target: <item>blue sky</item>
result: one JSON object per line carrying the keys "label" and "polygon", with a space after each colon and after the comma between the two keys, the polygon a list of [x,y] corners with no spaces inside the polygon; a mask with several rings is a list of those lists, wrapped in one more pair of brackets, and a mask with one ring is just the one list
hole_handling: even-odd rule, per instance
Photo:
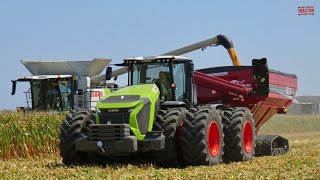
{"label": "blue sky", "polygon": [[[268,57],[269,68],[297,75],[299,84],[298,95],[320,95],[319,69],[320,65],[320,0],[244,1],[215,1],[209,0],[193,1],[189,0],[181,1],[164,0],[160,1],[125,1],[121,0],[115,1],[100,0],[92,1],[26,1],[0,0],[0,6],[0,68],[1,75],[0,79],[2,94],[0,98],[0,109],[12,109],[18,106],[25,105],[25,99],[22,93],[28,86],[19,84],[16,96],[11,96],[11,80],[30,74],[19,61],[23,59],[36,60],[90,60],[94,58],[112,58],[114,62],[121,62],[124,57],[156,55],[192,43],[222,34],[229,36],[233,41],[239,56],[243,64],[250,65],[252,58]],[[231,65],[228,55],[222,47],[210,48],[205,51],[198,51],[183,55],[194,60],[196,68]],[[297,7],[302,5],[313,5],[315,9],[315,16],[298,16]]]}

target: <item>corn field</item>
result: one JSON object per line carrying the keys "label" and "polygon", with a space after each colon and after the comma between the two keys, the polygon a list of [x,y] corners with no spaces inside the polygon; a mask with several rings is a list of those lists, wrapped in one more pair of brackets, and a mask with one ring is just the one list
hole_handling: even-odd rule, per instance
{"label": "corn field", "polygon": [[5,112],[1,112],[0,117],[0,156],[2,159],[6,159],[22,157],[47,156],[53,155],[57,155],[58,151],[58,142],[59,126],[63,116],[62,114],[44,113],[25,113]]}
{"label": "corn field", "polygon": [[268,156],[256,158],[250,161],[216,165],[217,166],[201,166],[195,167],[162,169],[152,164],[116,164],[109,164],[105,166],[82,166],[68,167],[63,165],[59,156],[58,142],[59,144],[59,126],[64,116],[63,114],[43,113],[28,113],[0,112],[0,179],[248,179],[319,179],[320,175],[320,141],[318,137],[320,136],[320,116],[300,116],[278,115],[269,120],[260,130],[260,134],[279,134],[289,139],[290,149],[288,154],[280,156]]}

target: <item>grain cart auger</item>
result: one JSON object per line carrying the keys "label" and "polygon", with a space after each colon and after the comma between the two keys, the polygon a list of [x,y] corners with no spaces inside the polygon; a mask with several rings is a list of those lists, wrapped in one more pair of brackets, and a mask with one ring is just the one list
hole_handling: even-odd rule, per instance
{"label": "grain cart auger", "polygon": [[[175,166],[180,164],[189,165],[213,165],[222,162],[224,154],[228,161],[238,160],[229,157],[235,157],[242,160],[252,159],[254,152],[254,122],[250,110],[246,108],[224,108],[225,114],[222,119],[221,115],[222,109],[220,104],[212,104],[198,105],[195,81],[199,78],[215,84],[218,90],[232,92],[227,97],[232,97],[236,94],[243,97],[248,97],[254,95],[260,96],[267,95],[257,93],[261,83],[257,82],[255,88],[248,88],[214,77],[195,71],[191,60],[177,56],[159,56],[153,57],[125,59],[121,66],[129,68],[128,79],[128,86],[105,96],[97,105],[95,111],[77,111],[68,115],[61,125],[60,140],[60,153],[65,164],[89,163],[96,160],[101,160],[103,155],[109,159],[123,158],[128,156],[150,152],[156,161],[163,166]],[[250,139],[246,140],[246,154],[243,155],[241,149],[231,152],[223,147],[231,147],[225,143],[224,136],[229,132],[223,132],[229,123],[244,124],[247,129],[245,132]],[[229,137],[241,134],[241,128],[234,126]],[[253,61],[262,66],[266,63],[265,59]],[[225,151],[233,154],[223,153]]]}

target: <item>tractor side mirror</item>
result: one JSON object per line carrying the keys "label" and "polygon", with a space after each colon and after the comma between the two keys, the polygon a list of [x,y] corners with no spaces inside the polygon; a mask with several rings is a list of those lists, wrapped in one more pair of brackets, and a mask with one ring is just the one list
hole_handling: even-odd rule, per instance
{"label": "tractor side mirror", "polygon": [[106,80],[111,80],[112,76],[112,67],[107,67],[106,70],[106,78],[105,76]]}
{"label": "tractor side mirror", "polygon": [[16,91],[16,88],[17,80],[12,80],[12,90],[11,95],[14,95]]}
{"label": "tractor side mirror", "polygon": [[188,70],[189,70],[187,74],[190,76],[188,77],[192,77],[193,75],[194,68],[194,64],[192,63],[190,63],[189,66]]}
{"label": "tractor side mirror", "polygon": [[194,71],[194,64],[192,63],[190,63],[189,69],[190,71]]}
{"label": "tractor side mirror", "polygon": [[78,81],[77,80],[73,80],[73,93],[76,94],[78,93]]}

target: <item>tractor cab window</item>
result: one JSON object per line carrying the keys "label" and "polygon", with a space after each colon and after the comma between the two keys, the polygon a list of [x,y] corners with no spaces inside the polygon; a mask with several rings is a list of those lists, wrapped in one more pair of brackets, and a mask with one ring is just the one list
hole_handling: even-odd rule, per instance
{"label": "tractor cab window", "polygon": [[161,101],[168,101],[173,99],[172,93],[170,71],[169,64],[167,63],[144,63],[142,64],[134,64],[133,66],[132,81],[132,85],[144,84],[151,83],[155,83],[158,87],[160,91],[160,97]]}
{"label": "tractor cab window", "polygon": [[175,96],[177,101],[181,101],[186,97],[184,97],[186,86],[185,77],[184,64],[180,63],[181,64],[174,64],[173,69],[173,73],[175,88]]}

